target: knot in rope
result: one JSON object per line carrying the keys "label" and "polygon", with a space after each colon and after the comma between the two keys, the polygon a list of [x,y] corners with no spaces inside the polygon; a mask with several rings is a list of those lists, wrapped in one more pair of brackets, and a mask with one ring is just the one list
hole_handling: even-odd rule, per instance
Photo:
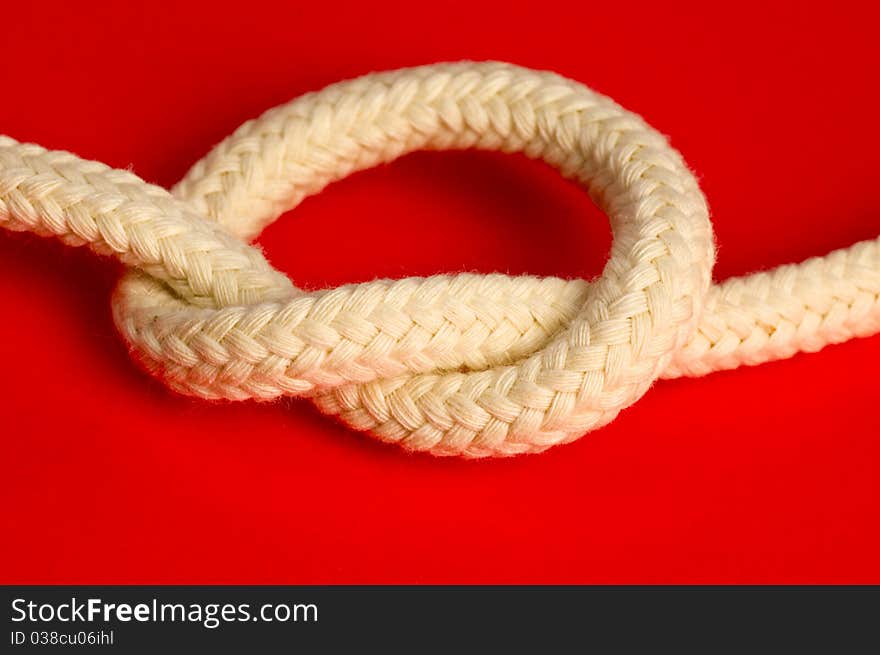
{"label": "knot in rope", "polygon": [[[537,452],[600,427],[641,397],[657,378],[693,375],[775,359],[880,330],[880,244],[870,240],[801,264],[711,285],[714,244],[706,201],[682,157],[642,119],[582,85],[559,76],[500,63],[456,63],[373,74],[310,93],[243,125],[197,164],[170,193],[127,172],[0,136],[0,225],[52,236],[114,256],[129,266],[113,297],[113,319],[134,354],[147,370],[178,392],[210,399],[271,399],[282,395],[305,396],[348,425],[411,450],[474,457]],[[314,292],[299,290],[250,243],[267,224],[334,180],[415,150],[464,148],[518,151],[543,160],[585,187],[610,220],[614,245],[601,277],[592,281],[465,274],[376,281]]]}

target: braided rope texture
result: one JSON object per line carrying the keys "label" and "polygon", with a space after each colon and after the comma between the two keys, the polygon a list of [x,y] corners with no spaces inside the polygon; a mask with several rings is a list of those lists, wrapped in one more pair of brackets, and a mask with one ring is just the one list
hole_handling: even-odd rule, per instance
{"label": "braided rope texture", "polygon": [[[58,238],[117,258],[129,267],[113,297],[114,322],[140,364],[175,391],[207,399],[271,399],[282,395],[303,396],[353,428],[417,452],[478,457],[537,452],[597,429],[640,398],[655,380],[762,363],[880,331],[880,239],[861,242],[828,255],[713,285],[714,242],[706,201],[682,157],[642,119],[582,85],[557,75],[494,62],[461,62],[372,74],[310,93],[246,123],[207,154],[170,193],[127,172],[0,136],[0,226]],[[250,243],[268,223],[335,180],[418,149],[469,149],[518,151],[543,160],[583,186],[610,218],[614,241],[603,275],[593,281],[465,274],[376,281],[308,293],[296,288]]]}

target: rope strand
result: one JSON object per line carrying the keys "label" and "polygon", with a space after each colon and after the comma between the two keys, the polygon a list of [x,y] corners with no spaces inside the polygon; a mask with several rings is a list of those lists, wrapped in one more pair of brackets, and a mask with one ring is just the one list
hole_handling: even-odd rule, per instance
{"label": "rope strand", "polygon": [[[783,358],[880,331],[880,239],[865,241],[822,257],[711,285],[714,244],[706,201],[681,156],[650,126],[609,99],[563,77],[504,64],[462,62],[372,74],[305,95],[241,126],[194,167],[170,193],[127,172],[0,136],[0,225],[12,230],[26,230],[115,256],[129,267],[113,296],[114,321],[138,361],[175,391],[204,398],[269,399],[284,395],[305,396],[350,426],[412,450],[472,457],[538,452],[602,426],[642,396],[657,378],[695,375]],[[336,179],[416,150],[468,148],[518,151],[543,160],[583,186],[609,217],[614,238],[611,256],[600,278],[592,281],[465,274],[376,281],[314,292],[299,291],[248,242],[272,221]]]}

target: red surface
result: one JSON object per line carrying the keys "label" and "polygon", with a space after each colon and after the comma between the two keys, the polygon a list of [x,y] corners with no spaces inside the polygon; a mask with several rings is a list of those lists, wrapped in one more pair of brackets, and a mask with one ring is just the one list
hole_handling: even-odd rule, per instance
{"label": "red surface", "polygon": [[[133,366],[112,327],[108,301],[118,270],[114,263],[31,236],[0,233],[0,341],[2,424],[0,443],[0,581],[7,583],[332,583],[526,582],[635,583],[880,583],[880,420],[876,406],[880,336],[773,364],[691,380],[661,382],[608,428],[538,456],[475,462],[407,455],[321,418],[306,402],[211,404],[172,395]],[[118,3],[108,11],[70,2],[5,3],[0,48],[0,132],[134,170],[148,180],[170,185],[211,146],[244,120],[305,91],[373,70],[445,60],[494,58],[558,71],[613,96],[670,136],[700,177],[713,209],[720,248],[719,279],[817,254],[877,235],[878,70],[880,13],[874,4],[744,3],[722,10],[657,2],[532,4],[493,1],[462,3],[204,3]],[[268,229],[261,240],[274,263],[306,287],[463,269],[577,276],[600,272],[610,238],[605,219],[578,190],[535,161],[484,153],[419,154],[338,183]]]}

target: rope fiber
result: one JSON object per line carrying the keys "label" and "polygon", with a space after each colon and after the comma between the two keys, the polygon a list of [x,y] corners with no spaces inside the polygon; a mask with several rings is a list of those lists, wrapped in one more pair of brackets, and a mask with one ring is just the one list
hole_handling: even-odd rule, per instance
{"label": "rope fiber", "polygon": [[[502,63],[461,62],[372,74],[307,94],[246,123],[198,162],[170,192],[125,171],[0,136],[0,226],[53,237],[115,257],[129,267],[112,298],[114,322],[138,362],[175,391],[207,399],[272,399],[283,395],[304,396],[349,426],[410,450],[473,457],[539,452],[604,425],[641,397],[658,377],[694,376],[783,358],[880,331],[880,237],[817,258],[713,285],[714,241],[706,201],[681,155],[642,119],[582,85],[559,76]],[[250,243],[268,223],[335,180],[418,149],[469,149],[516,151],[541,159],[583,186],[609,217],[614,239],[602,276],[593,281],[466,274],[375,281],[313,292],[299,290]]]}

